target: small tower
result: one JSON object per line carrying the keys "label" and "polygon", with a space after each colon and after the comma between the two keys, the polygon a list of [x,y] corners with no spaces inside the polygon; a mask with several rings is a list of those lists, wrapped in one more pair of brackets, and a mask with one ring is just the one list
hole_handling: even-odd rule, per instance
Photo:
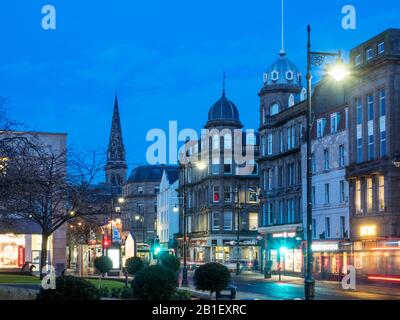
{"label": "small tower", "polygon": [[111,129],[108,147],[107,152],[107,161],[105,169],[106,173],[106,183],[113,186],[122,186],[126,181],[126,176],[127,166],[125,156],[125,150],[123,142],[121,126],[119,113],[118,98],[115,94],[115,100],[112,121]]}

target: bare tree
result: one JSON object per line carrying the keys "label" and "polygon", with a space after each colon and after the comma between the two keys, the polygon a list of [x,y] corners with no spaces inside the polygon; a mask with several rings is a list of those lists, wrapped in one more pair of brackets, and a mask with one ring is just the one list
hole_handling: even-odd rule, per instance
{"label": "bare tree", "polygon": [[2,209],[1,213],[4,220],[12,222],[19,218],[28,220],[40,226],[42,237],[40,264],[41,279],[43,275],[43,267],[47,265],[47,247],[49,237],[58,229],[69,221],[80,217],[97,215],[101,210],[92,197],[91,187],[96,176],[104,167],[103,161],[94,153],[83,155],[74,154],[65,150],[55,150],[51,146],[47,146],[34,138],[14,139],[14,134],[10,133],[1,139],[0,148],[0,198]]}

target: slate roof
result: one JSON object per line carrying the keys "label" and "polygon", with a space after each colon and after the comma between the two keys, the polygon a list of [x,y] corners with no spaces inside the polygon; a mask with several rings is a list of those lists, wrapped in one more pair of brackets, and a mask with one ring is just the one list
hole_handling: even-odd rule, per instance
{"label": "slate roof", "polygon": [[174,173],[177,169],[177,166],[157,165],[149,165],[147,166],[138,166],[137,168],[133,169],[131,174],[127,182],[133,183],[140,182],[161,182],[162,176],[165,169],[169,177],[174,177]]}

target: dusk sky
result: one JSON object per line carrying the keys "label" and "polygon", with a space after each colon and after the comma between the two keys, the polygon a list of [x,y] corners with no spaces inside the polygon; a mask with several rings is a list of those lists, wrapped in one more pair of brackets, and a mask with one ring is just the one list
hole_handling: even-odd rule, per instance
{"label": "dusk sky", "polygon": [[[68,145],[81,149],[105,150],[108,143],[115,90],[119,97],[122,126],[129,170],[137,163],[144,163],[147,145],[146,134],[152,128],[168,129],[168,121],[178,120],[178,130],[189,128],[200,130],[205,124],[210,106],[220,98],[223,71],[227,74],[226,86],[227,96],[238,106],[242,123],[248,128],[259,128],[259,102],[257,94],[261,88],[263,71],[277,59],[281,44],[281,0],[224,1],[220,0],[186,1],[181,0],[161,1],[144,1],[100,0],[94,1],[60,0],[33,1],[19,0],[2,0],[0,14],[1,45],[0,56],[0,96],[9,97],[8,111],[12,119],[25,124],[31,130],[68,133]],[[400,13],[398,0],[357,0],[345,1],[285,0],[285,48],[289,58],[305,73],[306,51],[306,26],[309,22],[313,28],[313,45],[315,50],[334,51],[342,49],[347,59],[349,49],[390,27],[400,28]],[[57,8],[57,30],[44,31],[41,26],[41,8],[48,3]],[[357,13],[357,30],[345,30],[341,28],[342,7],[348,4],[355,6]]]}

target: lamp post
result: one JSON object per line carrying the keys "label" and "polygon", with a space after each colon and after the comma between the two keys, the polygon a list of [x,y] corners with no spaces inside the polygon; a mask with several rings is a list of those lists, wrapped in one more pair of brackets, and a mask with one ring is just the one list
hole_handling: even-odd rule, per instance
{"label": "lamp post", "polygon": [[398,150],[397,152],[396,150],[395,155],[392,162],[393,164],[396,168],[400,168],[400,153]]}
{"label": "lamp post", "polygon": [[236,242],[237,256],[236,271],[236,275],[239,275],[240,273],[240,186],[239,184],[236,188],[236,196],[235,205],[237,220],[237,238]]}
{"label": "lamp post", "polygon": [[307,257],[305,283],[305,300],[313,300],[315,296],[315,281],[312,274],[313,259],[312,254],[312,175],[312,148],[311,144],[312,120],[312,99],[311,95],[312,91],[312,77],[311,72],[313,66],[320,66],[323,64],[325,57],[337,57],[339,61],[335,66],[328,71],[328,74],[338,81],[344,80],[349,73],[342,64],[341,55],[341,50],[336,53],[316,52],[311,51],[311,28],[309,24],[307,27],[308,38],[307,45],[307,73],[306,77],[307,83],[307,130],[306,134],[307,152],[307,220],[306,222],[307,226],[306,230],[307,240]]}

